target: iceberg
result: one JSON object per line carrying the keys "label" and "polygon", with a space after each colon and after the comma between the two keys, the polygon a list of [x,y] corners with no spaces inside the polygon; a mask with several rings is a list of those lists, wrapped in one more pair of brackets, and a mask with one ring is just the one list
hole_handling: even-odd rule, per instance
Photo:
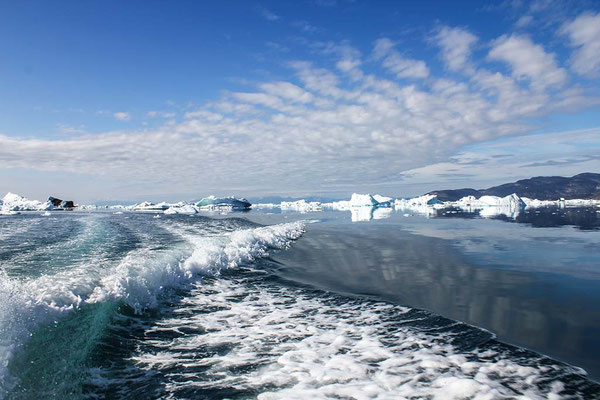
{"label": "iceberg", "polygon": [[322,204],[322,207],[343,211],[351,211],[351,218],[353,222],[368,221],[375,219],[381,219],[389,217],[393,201],[393,198],[380,195],[363,194],[353,193],[350,200],[327,203]]}
{"label": "iceberg", "polygon": [[163,202],[156,204],[149,201],[145,201],[128,207],[130,210],[137,211],[163,211],[169,208],[170,204]]}
{"label": "iceberg", "polygon": [[377,201],[379,207],[392,207],[394,201],[395,200],[391,197],[384,196],[376,194],[372,196],[376,202]]}
{"label": "iceberg", "polygon": [[198,209],[193,205],[189,204],[184,204],[186,205],[180,205],[171,207],[165,210],[164,213],[165,214],[169,215],[182,214],[190,215],[198,213]]}
{"label": "iceberg", "polygon": [[564,204],[565,207],[581,207],[600,206],[600,200],[586,199],[573,199],[565,200],[561,199],[560,202]]}
{"label": "iceberg", "polygon": [[514,193],[505,197],[491,196],[483,196],[478,199],[479,206],[492,206],[513,209],[523,209],[526,205],[520,197]]}
{"label": "iceberg", "polygon": [[[510,218],[515,219],[523,209],[527,207],[527,203],[516,194],[514,193],[505,197],[491,196],[482,196],[478,199],[473,196],[467,196],[457,200],[459,201],[444,203],[450,207],[454,206],[469,212],[479,212],[479,215],[485,218],[488,218],[500,215],[504,215]],[[534,200],[527,199],[532,204],[536,204]]]}
{"label": "iceberg", "polygon": [[323,207],[331,208],[335,210],[350,210],[351,208],[362,207],[391,207],[393,199],[392,198],[379,195],[363,194],[353,193],[349,201],[340,201],[322,204]]}
{"label": "iceberg", "polygon": [[559,207],[561,204],[560,200],[545,200],[531,199],[526,197],[522,197],[521,199],[525,204],[527,209],[528,208],[532,208],[551,207]]}
{"label": "iceberg", "polygon": [[427,215],[428,217],[436,214],[437,210],[450,207],[450,205],[439,200],[437,195],[429,194],[417,197],[406,199],[397,199],[394,203],[394,208],[398,210],[409,210],[416,213]]}
{"label": "iceberg", "polygon": [[196,203],[196,207],[205,210],[225,209],[240,210],[246,210],[251,207],[251,203],[244,198],[237,198],[233,196],[227,197],[220,197],[210,196],[200,200],[200,201]]}
{"label": "iceberg", "polygon": [[322,211],[322,206],[320,202],[308,202],[302,198],[301,200],[289,202],[284,201],[280,203],[280,208],[283,210],[290,210],[299,212],[303,213],[315,211]]}
{"label": "iceberg", "polygon": [[280,206],[280,204],[270,203],[259,203],[257,204],[252,204],[252,208],[255,209],[268,209],[279,208]]}
{"label": "iceberg", "polygon": [[2,203],[1,210],[6,213],[12,212],[29,211],[45,211],[53,209],[53,205],[50,201],[45,202],[41,202],[37,200],[31,200],[19,195],[9,192],[2,198]]}
{"label": "iceberg", "polygon": [[348,204],[352,207],[373,207],[378,205],[379,204],[377,200],[372,195],[368,194],[361,194],[353,193],[350,200],[350,204]]}

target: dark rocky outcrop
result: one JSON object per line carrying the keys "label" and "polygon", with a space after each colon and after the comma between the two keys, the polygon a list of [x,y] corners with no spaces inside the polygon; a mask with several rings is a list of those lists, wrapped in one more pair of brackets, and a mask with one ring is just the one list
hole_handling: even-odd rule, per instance
{"label": "dark rocky outcrop", "polygon": [[73,201],[69,200],[64,200],[50,196],[49,195],[48,200],[55,208],[62,209],[73,209],[75,206]]}
{"label": "dark rocky outcrop", "polygon": [[584,173],[569,177],[561,177],[557,176],[545,177],[535,177],[480,190],[473,189],[439,190],[428,193],[431,194],[436,194],[441,201],[456,201],[463,197],[470,195],[477,197],[485,195],[490,195],[503,197],[515,193],[519,196],[543,200],[555,200],[560,198],[571,199],[588,199],[593,198],[598,199],[600,196],[600,174],[592,173]]}

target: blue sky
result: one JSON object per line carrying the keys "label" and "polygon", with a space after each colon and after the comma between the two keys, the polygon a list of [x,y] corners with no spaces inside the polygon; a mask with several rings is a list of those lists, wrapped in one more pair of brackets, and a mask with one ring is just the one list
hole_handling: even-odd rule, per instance
{"label": "blue sky", "polygon": [[53,194],[82,201],[143,198],[175,200],[211,194],[264,195],[327,195],[341,197],[358,190],[399,196],[417,194],[433,189],[470,186],[481,187],[534,175],[566,175],[599,170],[600,128],[600,4],[586,1],[427,2],[308,0],[304,1],[254,1],[3,2],[0,7],[0,189],[38,198]]}

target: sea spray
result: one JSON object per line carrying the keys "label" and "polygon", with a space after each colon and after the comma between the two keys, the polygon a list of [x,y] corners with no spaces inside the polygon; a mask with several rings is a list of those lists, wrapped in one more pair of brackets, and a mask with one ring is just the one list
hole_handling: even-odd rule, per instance
{"label": "sea spray", "polygon": [[61,320],[65,315],[89,304],[111,301],[122,301],[139,313],[156,306],[159,295],[166,287],[179,287],[203,275],[218,275],[223,268],[232,268],[268,255],[268,249],[284,249],[304,233],[304,222],[293,222],[284,224],[239,230],[217,235],[188,237],[192,246],[168,248],[158,251],[151,247],[144,247],[131,251],[115,266],[106,270],[84,265],[51,275],[43,275],[35,279],[24,281],[8,277],[5,272],[0,272],[0,399],[5,397],[16,385],[16,379],[9,374],[11,360],[28,339],[39,327]]}

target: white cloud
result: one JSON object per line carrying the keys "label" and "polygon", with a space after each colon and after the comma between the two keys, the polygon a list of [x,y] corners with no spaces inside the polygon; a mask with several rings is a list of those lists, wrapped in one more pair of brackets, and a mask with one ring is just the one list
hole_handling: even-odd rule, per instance
{"label": "white cloud", "polygon": [[185,113],[185,119],[198,119],[203,120],[209,122],[218,122],[223,120],[223,115],[213,112],[206,110],[200,110]]}
{"label": "white cloud", "polygon": [[374,59],[383,59],[382,66],[392,72],[400,79],[407,78],[426,78],[429,74],[429,70],[424,61],[409,59],[404,57],[394,49],[394,44],[387,38],[377,39],[374,46],[373,55]]}
{"label": "white cloud", "polygon": [[579,74],[590,77],[595,77],[600,75],[600,13],[594,14],[586,13],[579,16],[575,19],[563,25],[560,31],[561,34],[566,35],[570,38],[571,46],[576,47],[571,60],[572,68]]}
{"label": "white cloud", "polygon": [[294,21],[291,25],[299,29],[306,33],[314,33],[316,32],[320,29],[306,21],[298,20],[300,21]]}
{"label": "white cloud", "polygon": [[467,66],[469,57],[473,46],[477,41],[477,37],[465,29],[459,28],[453,28],[444,26],[439,31],[435,38],[442,51],[442,57],[448,69],[454,71],[458,71],[465,68]]}
{"label": "white cloud", "polygon": [[305,90],[291,83],[282,81],[272,82],[260,84],[259,88],[268,94],[282,98],[290,101],[296,103],[307,103],[312,101],[313,95]]}
{"label": "white cloud", "polygon": [[524,15],[520,17],[515,24],[516,27],[519,28],[524,28],[532,24],[534,19],[533,16],[529,15]]}
{"label": "white cloud", "polygon": [[165,118],[173,118],[177,115],[173,112],[161,111],[149,111],[145,114],[149,117],[152,118],[158,118],[156,117]]}
{"label": "white cloud", "polygon": [[270,10],[264,7],[260,9],[260,13],[263,18],[269,21],[276,21],[280,19],[281,17]]}
{"label": "white cloud", "polygon": [[562,68],[558,67],[554,55],[546,52],[542,46],[532,42],[530,38],[526,36],[514,35],[509,36],[504,35],[493,42],[492,48],[488,55],[488,59],[506,62],[510,65],[514,77],[519,80],[527,79],[535,88],[544,88],[548,86],[561,86],[565,84],[567,80],[567,76],[566,71]]}
{"label": "white cloud", "polygon": [[114,118],[120,121],[128,121],[131,119],[131,115],[129,113],[125,112],[115,112],[113,115]]}
{"label": "white cloud", "polygon": [[[550,77],[556,84],[565,83],[552,56],[524,37],[502,37],[494,43],[491,58],[509,62],[513,70],[513,77],[496,70],[480,68],[464,48],[451,60],[458,60],[456,65],[470,65],[473,69],[467,81],[460,82],[445,76],[431,76],[426,65],[401,67],[403,58],[388,38],[376,41],[371,58],[365,61],[348,43],[326,45],[319,48],[335,60],[325,65],[296,60],[288,64],[294,74],[290,78],[256,83],[254,90],[245,92],[226,92],[222,97],[186,113],[182,121],[170,120],[158,128],[109,132],[48,139],[24,139],[0,135],[0,162],[13,168],[44,171],[73,171],[110,180],[148,182],[148,187],[175,192],[196,192],[225,191],[230,187],[242,194],[296,190],[352,190],[358,186],[397,187],[403,171],[410,171],[428,165],[438,165],[466,146],[530,132],[537,127],[534,119],[558,111],[577,111],[599,102],[574,86],[549,90],[536,80]],[[393,72],[396,77],[428,78],[425,84],[379,76],[360,69],[367,62],[376,63]],[[531,85],[521,83],[523,76],[532,81]],[[536,65],[521,65],[527,61]],[[157,111],[148,116],[160,116]]]}
{"label": "white cloud", "polygon": [[595,150],[600,144],[600,127],[584,130],[544,133],[507,138],[490,143],[483,143],[473,146],[468,150],[460,151],[445,161],[406,171],[403,184],[417,186],[416,195],[433,189],[470,187],[478,189],[534,176],[556,175],[556,168],[560,166],[560,176],[571,176],[586,171],[596,171],[600,158]]}

